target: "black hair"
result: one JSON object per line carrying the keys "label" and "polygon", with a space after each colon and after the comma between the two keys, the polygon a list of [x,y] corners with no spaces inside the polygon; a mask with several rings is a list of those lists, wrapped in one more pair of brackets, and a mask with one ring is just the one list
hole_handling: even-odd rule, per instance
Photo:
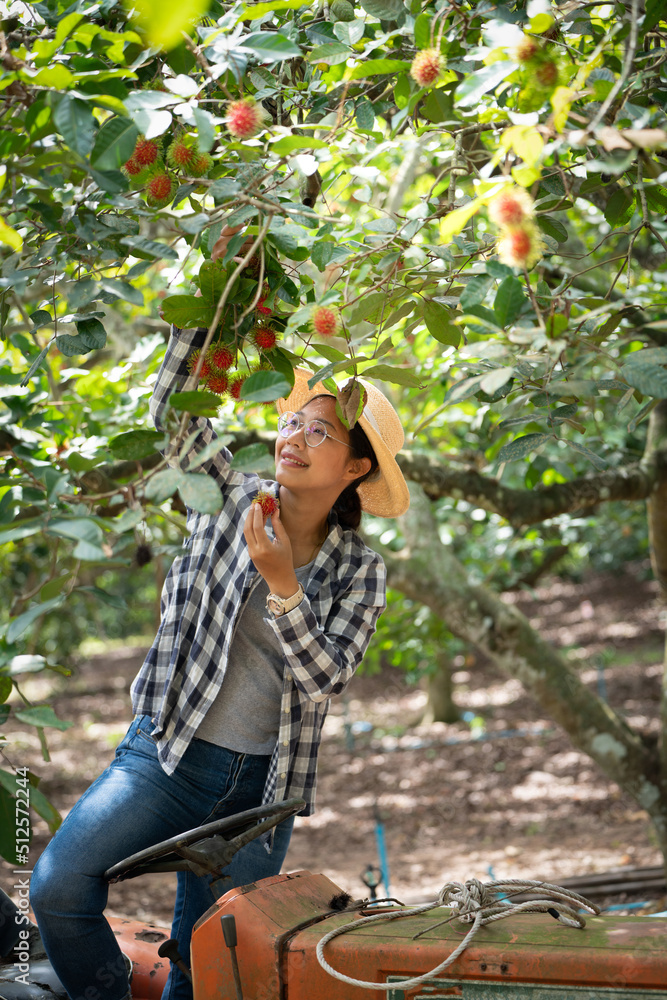
{"label": "black hair", "polygon": [[349,442],[353,460],[367,458],[371,461],[370,469],[347,486],[338,497],[332,508],[335,513],[342,528],[357,530],[360,526],[362,514],[361,499],[358,493],[358,486],[373,475],[379,468],[379,464],[373,448],[362,426],[357,422],[349,431]]}

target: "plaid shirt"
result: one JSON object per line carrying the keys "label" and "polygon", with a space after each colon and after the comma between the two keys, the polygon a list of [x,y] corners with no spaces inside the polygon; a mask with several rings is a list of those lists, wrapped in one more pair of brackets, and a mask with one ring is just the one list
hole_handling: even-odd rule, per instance
{"label": "plaid shirt", "polygon": [[[201,467],[221,486],[224,504],[220,514],[208,515],[188,509],[189,539],[170,569],[162,592],[160,628],[132,688],[133,711],[153,717],[159,758],[166,773],[174,771],[221,687],[236,624],[253,585],[260,579],[248,553],[242,528],[253,497],[260,488],[277,492],[277,483],[230,469],[231,453],[225,448]],[[317,755],[330,697],[342,693],[359,665],[386,604],[384,562],[354,531],[341,529],[332,511],[329,520],[329,533],[312,565],[300,605],[266,624],[274,630],[285,657],[278,740],[270,762],[263,803],[299,795],[306,800],[302,815],[310,815],[314,808]],[[188,379],[187,356],[204,341],[205,330],[174,330],[155,387],[150,410],[160,431],[171,391],[182,390]],[[193,417],[188,431],[200,430],[183,465],[216,437],[209,420]]]}

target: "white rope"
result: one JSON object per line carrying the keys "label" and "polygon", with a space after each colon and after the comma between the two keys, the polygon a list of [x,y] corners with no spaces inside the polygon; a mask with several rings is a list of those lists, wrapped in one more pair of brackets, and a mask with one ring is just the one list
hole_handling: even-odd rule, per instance
{"label": "white rope", "polygon": [[[434,901],[414,907],[377,913],[338,927],[329,932],[318,942],[316,953],[319,964],[327,973],[343,982],[365,989],[388,990],[409,989],[437,976],[457,959],[483,925],[521,912],[549,912],[567,926],[584,928],[585,919],[573,908],[573,903],[596,915],[601,909],[579,895],[558,886],[537,881],[511,880],[502,882],[484,883],[472,878],[465,883],[452,882],[445,884]],[[420,914],[442,906],[450,906],[453,912],[450,917],[420,932],[416,937],[455,918],[472,925],[465,937],[450,955],[434,969],[417,977],[389,983],[363,981],[349,977],[333,968],[324,957],[324,947],[336,937],[373,922],[395,920]],[[540,891],[541,898],[515,904],[506,899],[498,899],[498,894]]]}

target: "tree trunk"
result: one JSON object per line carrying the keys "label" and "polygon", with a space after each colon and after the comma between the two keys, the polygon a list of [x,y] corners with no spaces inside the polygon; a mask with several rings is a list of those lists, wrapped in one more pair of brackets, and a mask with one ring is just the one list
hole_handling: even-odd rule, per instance
{"label": "tree trunk", "polygon": [[440,650],[436,659],[436,665],[434,671],[428,675],[428,701],[422,721],[426,723],[438,722],[453,723],[460,721],[461,714],[453,699],[453,687],[451,662],[444,650]]}
{"label": "tree trunk", "polygon": [[400,552],[383,551],[390,586],[427,606],[445,622],[452,633],[481,650],[507,674],[520,680],[525,688],[568,733],[574,744],[595,760],[606,774],[633,797],[640,807],[648,812],[655,825],[661,846],[667,851],[667,788],[661,772],[659,755],[640,738],[615,711],[584,685],[566,660],[539,636],[520,612],[486,589],[469,584],[463,567],[449,549],[441,543],[429,501],[421,489],[411,484],[412,507],[401,520],[407,546]]}

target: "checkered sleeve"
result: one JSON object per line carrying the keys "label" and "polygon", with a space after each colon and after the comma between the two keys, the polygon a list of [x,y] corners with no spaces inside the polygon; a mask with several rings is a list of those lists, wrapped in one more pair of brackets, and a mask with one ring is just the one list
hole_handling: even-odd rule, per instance
{"label": "checkered sleeve", "polygon": [[[150,412],[156,428],[161,431],[170,430],[167,425],[170,395],[174,392],[195,390],[197,386],[188,369],[187,360],[192,352],[203,345],[207,331],[202,328],[183,330],[172,326],[170,339],[165,356],[157,377],[150,403]],[[191,442],[186,454],[181,458],[181,467],[186,468],[203,448],[215,441],[217,436],[209,420],[202,417],[190,417],[187,433],[191,438],[195,431],[199,432]],[[222,482],[226,480],[232,456],[226,447],[216,453],[196,470],[208,473],[215,479]]]}
{"label": "checkered sleeve", "polygon": [[349,586],[334,601],[324,626],[320,625],[307,596],[296,608],[272,620],[272,625],[282,643],[288,668],[298,689],[314,702],[322,702],[334,695],[342,693],[360,664],[377,625],[377,620],[386,606],[386,573],[383,561],[378,555],[367,550],[370,556],[359,569]]}

